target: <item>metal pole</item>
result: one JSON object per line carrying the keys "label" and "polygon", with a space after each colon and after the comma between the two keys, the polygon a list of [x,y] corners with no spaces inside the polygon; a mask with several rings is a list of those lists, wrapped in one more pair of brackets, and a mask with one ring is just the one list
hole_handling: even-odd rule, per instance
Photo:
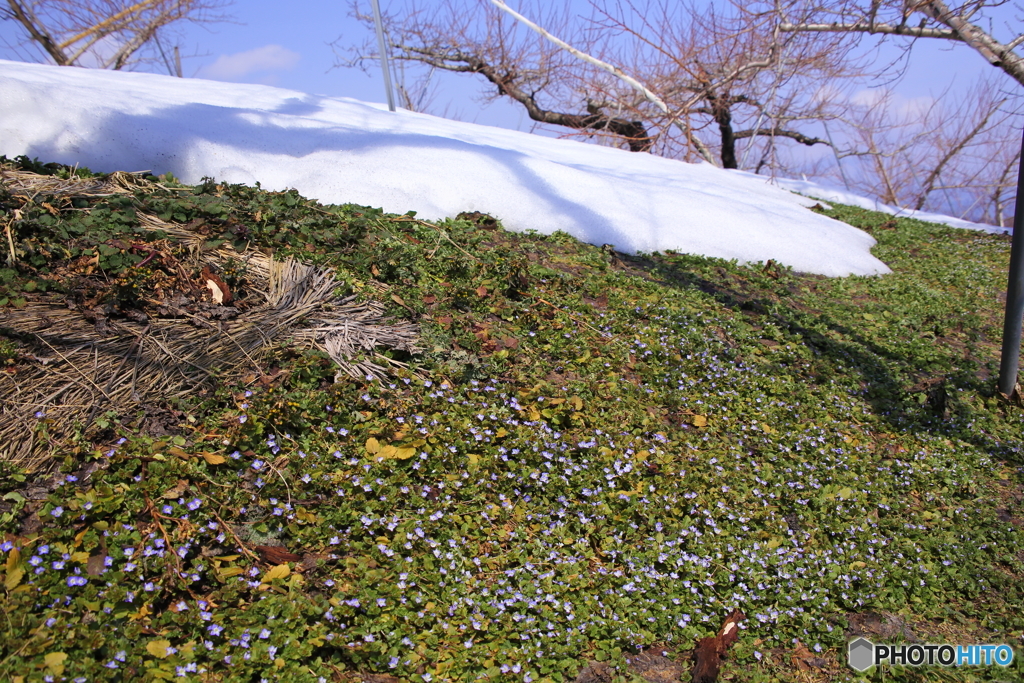
{"label": "metal pole", "polygon": [[1013,397],[1016,387],[1019,365],[1020,347],[1024,322],[1024,137],[1022,137],[1022,156],[1019,162],[1018,179],[1008,281],[999,382],[999,392],[1008,397]]}
{"label": "metal pole", "polygon": [[372,0],[372,4],[381,60],[381,64],[383,73],[388,105],[391,113],[396,111],[392,89],[385,37],[383,28],[381,15],[378,0]]}

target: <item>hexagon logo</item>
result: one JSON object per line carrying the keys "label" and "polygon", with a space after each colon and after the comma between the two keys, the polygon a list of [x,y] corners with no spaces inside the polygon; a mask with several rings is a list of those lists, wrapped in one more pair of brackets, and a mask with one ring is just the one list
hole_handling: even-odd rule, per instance
{"label": "hexagon logo", "polygon": [[873,666],[874,660],[874,644],[866,639],[862,637],[848,643],[848,663],[850,667],[859,672],[863,672]]}

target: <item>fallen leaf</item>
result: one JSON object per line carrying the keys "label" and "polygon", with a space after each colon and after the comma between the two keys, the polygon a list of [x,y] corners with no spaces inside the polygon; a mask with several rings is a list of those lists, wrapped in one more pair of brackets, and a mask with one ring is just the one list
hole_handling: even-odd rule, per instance
{"label": "fallen leaf", "polygon": [[436,296],[432,294],[427,294],[422,297],[423,303],[428,304],[432,304],[436,302]]}
{"label": "fallen leaf", "polygon": [[694,415],[691,419],[691,425],[698,427],[703,427],[707,425],[707,418],[702,415]]}
{"label": "fallen leaf", "polygon": [[479,297],[483,298],[488,295],[488,290],[485,286],[481,286],[476,289],[475,292]]}
{"label": "fallen leaf", "polygon": [[147,643],[146,650],[153,656],[159,659],[167,658],[169,655],[168,649],[171,645],[170,641],[161,639],[159,640],[152,640]]}
{"label": "fallen leaf", "polygon": [[44,661],[49,671],[55,675],[61,675],[64,670],[64,663],[69,655],[63,652],[52,652],[44,655]]}
{"label": "fallen leaf", "polygon": [[401,447],[395,449],[394,457],[398,459],[404,460],[408,459],[412,457],[416,454],[416,448],[410,447]]}
{"label": "fallen leaf", "polygon": [[226,460],[224,456],[217,454],[207,452],[203,452],[202,456],[208,464],[213,465],[223,464]]}
{"label": "fallen leaf", "polygon": [[797,640],[792,658],[794,665],[800,670],[805,671],[810,669],[811,667],[808,660],[813,660],[815,656],[804,644]]}
{"label": "fallen leaf", "polygon": [[382,449],[379,442],[375,437],[371,437],[366,440],[365,444],[365,448],[367,452],[371,454],[376,454]]}
{"label": "fallen leaf", "polygon": [[301,561],[302,557],[290,552],[283,546],[255,546],[255,549],[266,563],[277,565],[267,573],[263,580],[266,582],[271,572],[283,566],[285,572],[283,576],[288,576],[288,562],[296,562]]}
{"label": "fallen leaf", "polygon": [[265,573],[261,580],[262,583],[268,583],[275,579],[282,578],[286,578],[291,572],[289,565],[286,563],[282,563],[271,568]]}
{"label": "fallen leaf", "polygon": [[5,581],[5,587],[8,591],[12,591],[14,589],[20,584],[22,579],[24,576],[24,570],[20,567],[15,567],[13,568],[8,568],[7,571]]}
{"label": "fallen leaf", "polygon": [[89,557],[86,563],[86,568],[87,574],[94,576],[98,576],[102,574],[105,567],[105,561],[107,556],[104,554],[98,554]]}
{"label": "fallen leaf", "polygon": [[695,662],[692,673],[692,683],[713,683],[717,681],[722,658],[730,646],[738,640],[738,623],[747,617],[739,610],[734,610],[725,621],[722,628],[717,636],[711,636],[700,639],[694,656]]}
{"label": "fallen leaf", "polygon": [[167,490],[162,494],[162,498],[169,499],[173,499],[181,497],[188,488],[189,484],[187,480],[179,479],[175,486]]}

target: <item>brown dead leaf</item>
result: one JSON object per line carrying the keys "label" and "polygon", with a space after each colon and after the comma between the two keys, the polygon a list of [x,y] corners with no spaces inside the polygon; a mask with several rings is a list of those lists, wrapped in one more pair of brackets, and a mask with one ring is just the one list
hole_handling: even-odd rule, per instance
{"label": "brown dead leaf", "polygon": [[189,486],[189,482],[183,479],[179,479],[175,486],[171,487],[162,494],[162,497],[166,499],[172,499],[181,497],[188,488]]}
{"label": "brown dead leaf", "polygon": [[281,565],[290,562],[298,562],[302,560],[302,557],[290,552],[284,546],[255,546],[254,548],[264,562],[273,565]]}
{"label": "brown dead leaf", "polygon": [[102,574],[105,567],[106,554],[98,554],[89,557],[86,564],[86,568],[87,574],[94,576],[98,576]]}
{"label": "brown dead leaf", "polygon": [[808,661],[815,658],[814,653],[809,650],[804,644],[797,640],[791,660],[795,667],[802,671],[808,670],[811,668]]}
{"label": "brown dead leaf", "polygon": [[721,665],[721,661],[730,646],[736,642],[739,636],[738,623],[747,617],[739,610],[734,610],[725,621],[717,636],[711,636],[703,638],[699,641],[695,654],[695,661],[692,676],[693,683],[716,683]]}

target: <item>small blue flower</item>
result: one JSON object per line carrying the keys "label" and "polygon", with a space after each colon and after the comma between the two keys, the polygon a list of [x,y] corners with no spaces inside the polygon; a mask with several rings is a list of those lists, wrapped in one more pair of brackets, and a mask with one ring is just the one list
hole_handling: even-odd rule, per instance
{"label": "small blue flower", "polygon": [[63,514],[64,510],[62,506],[57,506],[51,511],[51,515],[55,517],[59,517]]}
{"label": "small blue flower", "polygon": [[187,506],[189,510],[193,511],[197,509],[201,506],[201,500],[197,498],[189,502]]}

